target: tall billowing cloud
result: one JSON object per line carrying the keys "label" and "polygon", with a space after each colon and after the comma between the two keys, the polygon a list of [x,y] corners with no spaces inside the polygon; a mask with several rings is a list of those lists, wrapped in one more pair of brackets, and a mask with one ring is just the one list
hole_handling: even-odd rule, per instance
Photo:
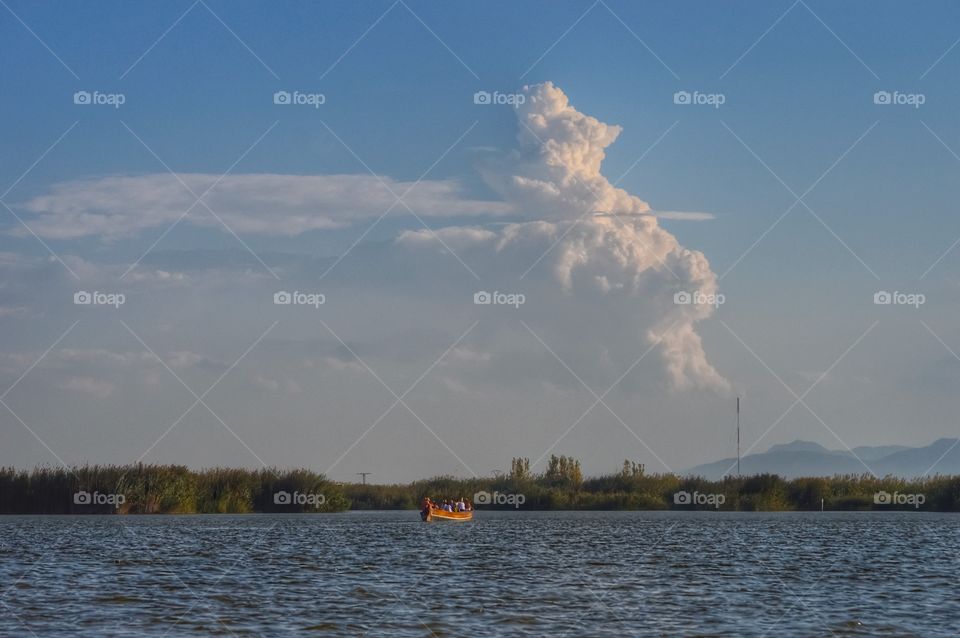
{"label": "tall billowing cloud", "polygon": [[[534,265],[545,266],[561,294],[582,298],[587,305],[594,297],[606,309],[622,312],[597,335],[589,334],[601,326],[583,322],[583,315],[570,318],[554,316],[552,323],[562,325],[566,319],[570,328],[561,338],[573,340],[602,338],[628,344],[639,336],[648,344],[656,346],[674,388],[699,387],[725,391],[729,384],[708,361],[694,325],[714,313],[714,305],[695,302],[717,294],[717,279],[703,253],[682,247],[673,235],[660,227],[645,201],[613,185],[600,171],[606,148],[615,141],[621,129],[576,111],[562,90],[549,83],[524,88],[527,99],[519,109],[518,149],[482,169],[486,181],[526,216],[538,221],[510,224],[495,232],[445,228],[439,235],[466,252],[471,245],[480,247],[522,274]],[[399,238],[404,243],[440,243],[439,239],[426,232],[410,232]],[[675,293],[690,293],[693,303],[675,304]],[[540,289],[539,295],[551,295],[550,286]]]}
{"label": "tall billowing cloud", "polygon": [[[414,263],[432,256],[436,261],[419,269],[425,272],[451,272],[449,248],[467,263],[481,266],[482,280],[498,282],[501,290],[523,290],[534,329],[551,332],[550,345],[583,377],[616,379],[650,346],[658,354],[671,385],[677,389],[704,388],[723,392],[729,385],[708,361],[694,325],[715,312],[711,304],[676,304],[674,294],[699,292],[702,298],[717,293],[716,278],[703,254],[679,246],[674,237],[656,226],[656,220],[645,216],[623,217],[597,216],[578,221],[534,221],[507,225],[496,231],[455,227],[432,231],[406,231],[395,242],[396,247],[409,253],[398,261]],[[516,344],[494,340],[486,346],[501,352],[495,358],[515,356]],[[529,275],[517,280],[529,268]]]}
{"label": "tall billowing cloud", "polygon": [[549,219],[577,217],[596,211],[611,211],[622,215],[650,213],[650,206],[638,197],[612,185],[601,172],[601,164],[605,156],[605,149],[615,141],[622,130],[619,126],[606,124],[574,109],[563,91],[549,83],[524,88],[527,99],[517,108],[519,124],[518,138],[519,148],[506,158],[506,168],[501,161],[494,167],[482,169],[487,181],[509,200],[524,204],[528,213],[537,213]]}

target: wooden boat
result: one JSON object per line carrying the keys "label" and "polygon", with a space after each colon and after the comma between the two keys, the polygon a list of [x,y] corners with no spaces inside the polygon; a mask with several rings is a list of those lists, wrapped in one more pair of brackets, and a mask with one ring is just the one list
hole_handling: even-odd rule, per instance
{"label": "wooden boat", "polygon": [[420,514],[423,521],[428,522],[440,521],[461,522],[472,520],[473,515],[473,511],[450,512],[439,508],[430,508],[427,510],[423,510]]}

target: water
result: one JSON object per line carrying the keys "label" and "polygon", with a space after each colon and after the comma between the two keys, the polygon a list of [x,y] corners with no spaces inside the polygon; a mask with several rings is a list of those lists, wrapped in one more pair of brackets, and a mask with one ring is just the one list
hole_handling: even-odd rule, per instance
{"label": "water", "polygon": [[919,513],[815,513],[763,514],[695,512],[572,513],[480,512],[471,524],[423,524],[414,512],[356,512],[339,515],[136,517],[0,517],[0,635],[149,636],[205,635],[428,636],[950,636],[960,635],[960,596],[957,589],[960,516]]}

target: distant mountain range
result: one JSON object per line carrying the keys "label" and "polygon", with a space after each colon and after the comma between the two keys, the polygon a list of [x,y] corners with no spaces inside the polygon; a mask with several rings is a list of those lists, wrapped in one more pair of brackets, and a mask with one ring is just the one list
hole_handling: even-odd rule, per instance
{"label": "distant mountain range", "polygon": [[[845,450],[831,450],[813,442],[797,440],[787,444],[774,445],[766,452],[747,455],[741,459],[741,474],[748,475],[764,473],[774,473],[786,478],[810,476],[832,476],[836,474],[857,474],[868,473],[867,467],[879,476],[894,475],[909,478],[922,476],[929,471],[929,475],[942,474],[960,475],[960,446],[957,439],[942,438],[925,447],[913,448],[905,446],[866,446],[853,448],[852,452]],[[736,473],[736,457],[690,468],[685,474],[704,477],[713,480]]]}

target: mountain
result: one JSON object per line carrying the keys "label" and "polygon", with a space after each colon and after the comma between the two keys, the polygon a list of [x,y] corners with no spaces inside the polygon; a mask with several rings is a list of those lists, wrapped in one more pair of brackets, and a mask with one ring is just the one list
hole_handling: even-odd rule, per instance
{"label": "mountain", "polygon": [[[862,446],[851,450],[830,450],[816,443],[798,440],[790,443],[773,445],[767,452],[747,455],[741,459],[741,474],[748,475],[767,473],[777,474],[786,478],[806,476],[831,476],[837,474],[860,474],[872,472],[879,476],[894,475],[910,478],[930,474],[960,474],[960,440],[943,438],[925,447],[912,448],[905,446]],[[684,474],[716,480],[736,472],[736,458],[728,458],[691,468]]]}
{"label": "mountain", "polygon": [[769,448],[768,453],[793,452],[812,452],[829,453],[828,449],[816,443],[806,441],[796,440],[790,443],[773,445]]}
{"label": "mountain", "polygon": [[877,461],[878,473],[882,470],[883,474],[893,474],[905,476],[914,476],[924,474],[931,466],[935,467],[929,474],[960,474],[960,446],[957,439],[942,438],[923,448],[910,448],[890,454]]}
{"label": "mountain", "polygon": [[878,446],[874,447],[866,446],[852,448],[852,452],[867,463],[878,460],[893,453],[912,449],[907,446],[893,445],[888,446]]}

